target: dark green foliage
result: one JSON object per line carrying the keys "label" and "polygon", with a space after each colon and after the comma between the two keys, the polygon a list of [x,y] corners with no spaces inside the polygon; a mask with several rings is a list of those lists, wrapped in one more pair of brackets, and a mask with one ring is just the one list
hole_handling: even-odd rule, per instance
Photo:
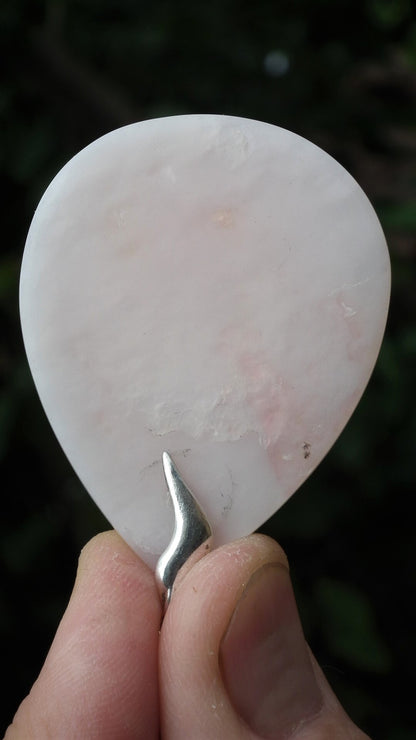
{"label": "dark green foliage", "polygon": [[18,275],[25,238],[35,206],[54,173],[80,148],[112,128],[140,119],[177,113],[210,112],[235,114],[276,123],[302,134],[330,152],[356,177],[376,207],[389,241],[393,270],[392,303],[386,336],[376,370],[358,410],[323,464],[295,496],[262,528],[283,543],[289,557],[307,637],[349,714],[373,737],[406,740],[414,736],[415,645],[414,640],[414,539],[416,323],[416,20],[412,0],[295,0],[246,2],[235,0],[156,0],[152,3],[135,0],[7,0],[0,6],[0,44],[2,48],[0,182],[3,201],[0,267],[0,451],[3,509],[0,521],[0,622],[5,670],[1,721],[4,728],[37,674],[71,589],[79,549],[91,535],[107,526],[67,463],[41,410],[25,360],[18,319]]}

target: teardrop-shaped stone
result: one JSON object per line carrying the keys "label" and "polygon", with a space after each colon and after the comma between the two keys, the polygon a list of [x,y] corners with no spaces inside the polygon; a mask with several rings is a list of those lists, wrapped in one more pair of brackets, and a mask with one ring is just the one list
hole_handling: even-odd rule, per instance
{"label": "teardrop-shaped stone", "polygon": [[21,276],[21,315],[26,350],[39,395],[61,445],[88,491],[126,541],[152,566],[171,538],[173,520],[162,469],[162,451],[169,451],[210,520],[217,545],[253,531],[295,491],[324,457],[351,415],[370,377],[382,340],[389,300],[390,270],[385,240],[374,210],[356,182],[334,159],[301,137],[272,125],[233,117],[196,115],[146,121],[111,132],[84,149],[61,170],[44,194],[29,230]]}

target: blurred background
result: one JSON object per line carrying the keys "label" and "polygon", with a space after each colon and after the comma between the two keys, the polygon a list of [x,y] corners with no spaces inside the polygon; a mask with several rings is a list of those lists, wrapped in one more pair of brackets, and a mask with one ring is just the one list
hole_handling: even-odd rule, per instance
{"label": "blurred background", "polygon": [[46,186],[63,164],[90,141],[123,124],[158,116],[201,112],[239,115],[278,124],[310,139],[339,160],[363,187],[377,211],[390,246],[393,274],[392,304],[384,343],[375,372],[361,403],[340,439],[314,475],[262,529],[279,540],[289,555],[306,635],[329,679],[353,719],[374,738],[414,739],[414,690],[416,674],[414,583],[414,536],[416,312],[416,18],[413,0],[265,0],[245,2],[236,0],[153,0],[3,0],[0,6],[1,195],[3,232],[0,267],[0,447],[2,507],[0,519],[0,619],[4,681],[0,717],[2,732],[37,675],[71,591],[79,550],[89,537],[108,526],[77,479],[57,443],[39,404],[25,358],[18,316],[18,282],[21,257],[32,214]]}

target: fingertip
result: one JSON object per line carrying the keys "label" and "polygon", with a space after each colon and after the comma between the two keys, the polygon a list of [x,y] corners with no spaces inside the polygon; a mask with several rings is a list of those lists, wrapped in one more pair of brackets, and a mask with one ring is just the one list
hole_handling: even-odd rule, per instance
{"label": "fingertip", "polygon": [[250,574],[265,563],[278,563],[289,569],[288,559],[282,547],[274,540],[266,535],[256,533],[233,541],[215,549],[203,557],[190,569],[186,568],[179,572],[174,584],[171,602],[178,598],[179,593],[184,594],[184,589],[194,591],[198,588],[196,584],[199,580],[209,579],[212,575],[214,581],[219,572],[224,573],[230,571],[230,575],[239,574],[243,577]]}
{"label": "fingertip", "polygon": [[110,530],[96,535],[85,544],[80,553],[73,592],[75,595],[80,587],[84,587],[95,591],[103,580],[107,585],[109,581],[114,582],[120,588],[122,584],[140,594],[144,589],[156,593],[153,573],[120,536],[116,531]]}
{"label": "fingertip", "polygon": [[158,691],[157,668],[158,635],[161,613],[161,607],[152,572],[123,541],[115,532],[107,532],[94,537],[83,549],[80,556],[76,580],[70,601],[58,629],[42,670],[31,692],[19,709],[7,736],[8,740],[24,737],[100,738],[104,737],[156,739],[158,735]]}

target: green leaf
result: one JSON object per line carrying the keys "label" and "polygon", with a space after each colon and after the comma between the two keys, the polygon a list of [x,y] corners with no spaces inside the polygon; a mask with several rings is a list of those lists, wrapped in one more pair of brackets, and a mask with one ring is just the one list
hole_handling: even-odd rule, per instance
{"label": "green leaf", "polygon": [[383,642],[379,634],[371,605],[366,595],[354,587],[329,578],[324,578],[319,581],[317,588],[317,599],[320,611],[322,628],[328,647],[333,655],[343,660],[358,669],[378,673],[386,673],[391,667],[391,659],[388,649]]}
{"label": "green leaf", "polygon": [[396,27],[411,15],[411,7],[410,0],[371,0],[369,3],[370,14],[376,23],[382,28],[386,28],[387,29]]}
{"label": "green leaf", "polygon": [[416,207],[414,202],[409,203],[398,203],[384,206],[379,209],[379,217],[385,230],[391,230],[416,232]]}

